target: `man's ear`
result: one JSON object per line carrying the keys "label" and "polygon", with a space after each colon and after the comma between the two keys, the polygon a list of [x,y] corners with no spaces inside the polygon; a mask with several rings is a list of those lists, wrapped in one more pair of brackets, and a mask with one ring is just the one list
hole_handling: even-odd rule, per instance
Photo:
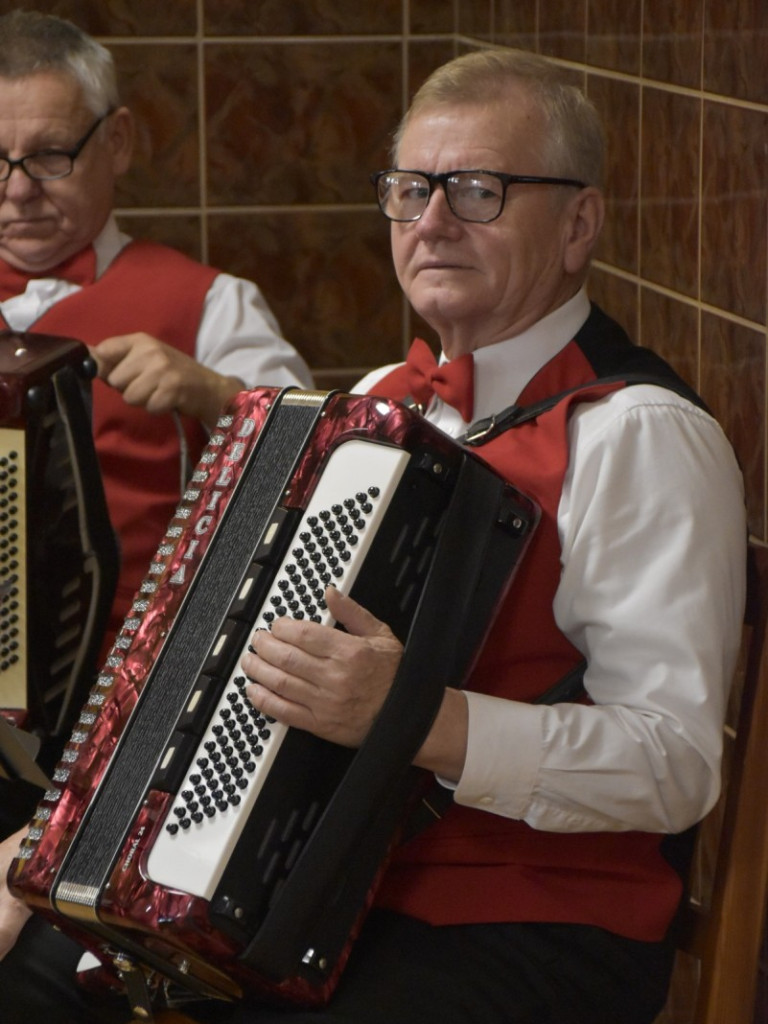
{"label": "man's ear", "polygon": [[569,204],[569,215],[567,219],[564,260],[566,269],[569,273],[576,274],[584,270],[588,264],[602,229],[605,213],[603,196],[599,189],[589,186],[580,191]]}
{"label": "man's ear", "polygon": [[107,121],[108,142],[112,153],[113,171],[115,176],[121,175],[127,171],[130,165],[133,151],[135,129],[133,115],[127,107],[122,106],[116,109]]}

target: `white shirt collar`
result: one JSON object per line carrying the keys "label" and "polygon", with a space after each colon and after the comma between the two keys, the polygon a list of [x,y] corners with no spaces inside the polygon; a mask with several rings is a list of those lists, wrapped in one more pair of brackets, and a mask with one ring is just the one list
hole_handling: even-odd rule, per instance
{"label": "white shirt collar", "polygon": [[[571,341],[589,316],[590,304],[584,287],[575,296],[523,332],[507,340],[474,350],[475,397],[473,423],[497,413],[516,402],[523,389],[536,373]],[[467,426],[458,412],[435,396],[426,412],[426,418],[445,432],[454,437],[460,436]]]}
{"label": "white shirt collar", "polygon": [[493,345],[477,349],[474,353],[475,379],[475,401],[474,418],[479,419],[500,411],[516,401],[523,389],[536,373],[571,341],[589,316],[590,306],[586,291],[583,287],[575,296],[517,336]]}
{"label": "white shirt collar", "polygon": [[[498,413],[518,400],[522,390],[541,368],[555,356],[574,338],[589,316],[590,303],[584,287],[576,295],[522,333],[501,342],[474,351],[475,381],[475,397],[473,422]],[[435,396],[425,414],[428,420],[453,437],[463,434],[467,426],[458,412]],[[366,374],[352,390],[362,393],[375,393],[378,382],[399,364],[391,364]]]}
{"label": "white shirt collar", "polygon": [[96,279],[101,276],[121,250],[131,240],[129,236],[120,231],[114,216],[111,214],[98,236],[94,240],[93,245],[96,257]]}

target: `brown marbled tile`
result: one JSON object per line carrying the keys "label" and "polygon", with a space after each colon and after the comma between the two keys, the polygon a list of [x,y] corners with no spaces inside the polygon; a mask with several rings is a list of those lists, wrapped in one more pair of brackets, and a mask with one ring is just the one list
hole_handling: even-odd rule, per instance
{"label": "brown marbled tile", "polygon": [[586,47],[587,61],[590,65],[608,68],[630,74],[637,74],[640,69],[642,0],[588,0],[588,26]]}
{"label": "brown marbled tile", "polygon": [[494,31],[493,40],[495,44],[508,46],[536,52],[538,48],[537,21],[537,0],[495,0],[494,11]]}
{"label": "brown marbled tile", "polygon": [[640,298],[640,335],[638,339],[643,346],[651,349],[664,358],[691,387],[698,389],[699,363],[699,312],[695,306],[643,286]]}
{"label": "brown marbled tile", "polygon": [[640,275],[674,290],[696,297],[698,292],[698,252],[700,103],[696,98],[646,87],[643,92],[641,174],[640,235],[641,239]]}
{"label": "brown marbled tile", "polygon": [[324,43],[259,45],[213,44],[206,49],[206,86],[208,121],[208,162],[209,202],[214,205],[321,203],[358,203],[370,200],[369,171],[385,165],[390,133],[399,117],[401,90],[401,52],[398,43],[335,44]]}
{"label": "brown marbled tile", "polygon": [[462,35],[486,41],[491,41],[493,26],[493,0],[457,0],[456,6],[457,12],[457,32]]}
{"label": "brown marbled tile", "polygon": [[408,46],[409,66],[408,64],[409,96],[409,101],[418,89],[434,70],[451,60],[456,55],[456,49],[452,41],[430,41],[410,40]]}
{"label": "brown marbled tile", "polygon": [[586,58],[587,34],[587,0],[547,0],[538,4],[539,34],[539,51],[545,55],[578,62],[584,62]]}
{"label": "brown marbled tile", "polygon": [[123,100],[133,111],[136,122],[136,135],[132,168],[119,184],[116,203],[121,206],[198,206],[200,202],[200,186],[196,53],[194,45],[152,43],[147,44],[117,44],[112,47],[119,75]]}
{"label": "brown marbled tile", "polygon": [[590,299],[621,325],[633,342],[638,343],[639,322],[638,313],[638,285],[601,267],[593,266],[590,270],[588,282],[588,291]]}
{"label": "brown marbled tile", "polygon": [[702,315],[701,330],[701,394],[723,427],[733,445],[744,474],[750,530],[759,539],[766,539],[764,494],[766,454],[764,441],[766,421],[765,393],[766,379],[766,356],[765,333],[742,326],[705,311]]}
{"label": "brown marbled tile", "polygon": [[402,300],[391,262],[388,227],[378,211],[318,213],[298,210],[276,214],[212,214],[209,218],[209,262],[258,283],[281,324],[285,336],[300,349],[313,370],[341,369],[373,367],[402,358]]}
{"label": "brown marbled tile", "polygon": [[378,0],[372,4],[362,3],[357,0],[204,0],[203,7],[204,32],[206,36],[228,35],[233,36],[334,35],[361,35],[401,33],[402,27],[401,0]]}
{"label": "brown marbled tile", "polygon": [[702,213],[702,299],[708,303],[762,324],[766,321],[766,262],[768,211],[768,113],[714,102],[704,102]]}
{"label": "brown marbled tile", "polygon": [[116,213],[120,229],[133,238],[154,241],[168,245],[197,260],[202,260],[202,239],[201,216],[197,214],[173,214],[169,215],[133,214],[118,209]]}
{"label": "brown marbled tile", "polygon": [[768,97],[768,19],[764,0],[705,0],[704,49],[704,87],[706,91],[765,104]]}
{"label": "brown marbled tile", "polygon": [[194,36],[197,29],[196,5],[188,0],[122,0],[40,0],[6,0],[0,6],[0,14],[14,8],[40,11],[70,20],[80,28],[109,45],[109,36],[149,37],[154,36]]}
{"label": "brown marbled tile", "polygon": [[409,8],[410,24],[410,32],[418,34],[436,34],[453,33],[456,29],[456,16],[455,5],[444,0],[410,0]]}
{"label": "brown marbled tile", "polygon": [[[426,40],[410,37],[408,44],[408,89],[407,102],[409,103],[418,89],[433,71],[457,56],[457,48],[452,40]],[[392,165],[395,161],[391,151],[393,136],[400,119],[400,112],[389,128],[386,138],[385,162],[374,169],[382,169]]]}
{"label": "brown marbled tile", "polygon": [[668,0],[643,0],[643,34],[642,69],[645,77],[692,88],[701,87],[703,15],[703,0],[685,0],[681,3],[672,3]]}
{"label": "brown marbled tile", "polygon": [[640,105],[640,88],[634,83],[596,75],[588,75],[586,92],[602,119],[606,141],[606,170],[605,187],[606,217],[602,236],[596,252],[597,257],[630,272],[637,272],[638,264]]}

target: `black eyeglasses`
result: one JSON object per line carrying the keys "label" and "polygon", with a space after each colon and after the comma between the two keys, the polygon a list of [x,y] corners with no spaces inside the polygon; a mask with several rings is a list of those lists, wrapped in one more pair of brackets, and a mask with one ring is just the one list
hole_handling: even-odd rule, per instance
{"label": "black eyeglasses", "polygon": [[399,222],[417,221],[423,214],[437,185],[443,187],[450,210],[458,219],[485,224],[498,218],[503,210],[508,186],[512,184],[567,186],[581,189],[587,186],[584,182],[570,178],[517,175],[485,170],[458,170],[441,173],[432,173],[409,170],[392,169],[374,173],[370,179],[376,188],[379,207],[388,219]]}
{"label": "black eyeglasses", "polygon": [[19,167],[31,179],[37,181],[48,181],[67,177],[72,173],[74,162],[99,126],[113,112],[111,108],[97,119],[82,138],[69,150],[53,149],[45,149],[18,159],[11,159],[7,157],[0,157],[0,183],[8,180],[14,168]]}

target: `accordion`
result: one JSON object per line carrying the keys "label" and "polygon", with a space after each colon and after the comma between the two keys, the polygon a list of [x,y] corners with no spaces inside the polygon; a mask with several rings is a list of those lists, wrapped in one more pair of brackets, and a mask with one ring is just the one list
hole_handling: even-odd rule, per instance
{"label": "accordion", "polygon": [[[431,776],[410,766],[439,708],[445,686],[463,684],[539,519],[537,506],[475,456],[399,403],[368,396],[257,387],[236,397],[213,433],[80,717],[8,878],[13,892],[118,967],[177,984],[192,993],[234,1000],[245,992],[310,1005],[328,1000],[409,811]],[[247,701],[240,662],[253,631],[287,615],[333,625],[322,597],[328,584],[338,586],[387,623],[405,647],[391,692],[359,750],[349,750],[269,719]]]}
{"label": "accordion", "polygon": [[119,556],[106,505],[93,443],[89,408],[90,382],[96,371],[85,344],[71,339],[38,334],[0,333],[0,707],[8,719],[43,738],[66,737],[95,677],[96,659],[116,586]]}

